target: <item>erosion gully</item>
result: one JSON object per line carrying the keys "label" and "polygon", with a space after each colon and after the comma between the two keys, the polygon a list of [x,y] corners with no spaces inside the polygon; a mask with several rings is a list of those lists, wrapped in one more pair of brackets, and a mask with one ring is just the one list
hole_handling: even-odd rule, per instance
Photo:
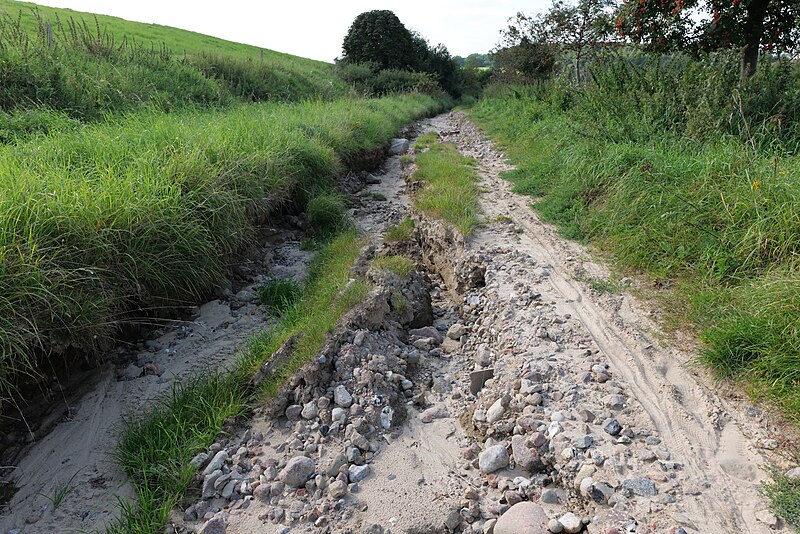
{"label": "erosion gully", "polygon": [[[346,315],[316,360],[308,363],[244,426],[224,435],[194,461],[199,473],[181,509],[175,511],[166,532],[247,533],[331,532],[374,533],[469,532],[473,533],[574,532],[607,533],[681,532],[760,533],[786,528],[767,511],[759,490],[764,463],[782,462],[775,452],[777,431],[765,414],[741,400],[719,394],[703,373],[690,365],[692,345],[658,335],[657,311],[627,294],[601,295],[591,290],[589,280],[608,278],[608,270],[579,245],[560,239],[498,175],[509,168],[502,156],[461,113],[449,113],[414,124],[403,133],[408,139],[432,131],[477,161],[483,193],[480,201],[486,223],[466,240],[447,225],[414,212],[407,192],[414,189],[413,165],[394,155],[372,174],[350,174],[342,185],[354,199],[353,220],[369,241],[354,271],[370,279],[374,287],[366,303]],[[130,497],[131,488],[111,457],[121,417],[144,410],[178,379],[225,364],[250,335],[269,326],[268,314],[258,303],[254,289],[267,277],[303,277],[311,255],[300,248],[301,231],[293,227],[269,230],[241,284],[195,310],[193,318],[162,329],[132,347],[123,348],[97,373],[86,393],[69,406],[68,417],[29,447],[8,473],[19,488],[0,517],[0,532],[81,532],[102,530],[118,512],[117,496]],[[407,274],[375,270],[371,257],[400,254],[414,259],[418,270]],[[386,243],[382,235],[408,215],[416,221],[413,240]],[[64,500],[55,508],[52,496],[66,486]]]}

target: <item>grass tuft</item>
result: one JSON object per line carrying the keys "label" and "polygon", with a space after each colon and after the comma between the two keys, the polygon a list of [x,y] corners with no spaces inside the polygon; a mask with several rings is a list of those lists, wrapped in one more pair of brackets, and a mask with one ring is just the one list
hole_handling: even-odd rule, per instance
{"label": "grass tuft", "polygon": [[770,510],[781,517],[789,524],[796,527],[800,525],[800,479],[787,477],[773,466],[771,470],[772,481],[764,484],[763,489],[764,494],[770,502]]}
{"label": "grass tuft", "polygon": [[412,239],[414,235],[415,225],[414,221],[410,217],[406,217],[399,223],[388,230],[385,235],[385,240],[389,242],[407,241]]}
{"label": "grass tuft", "polygon": [[302,295],[302,288],[294,279],[273,279],[268,281],[258,289],[258,294],[262,303],[273,310],[279,315],[282,315],[288,311]]}
{"label": "grass tuft", "polygon": [[408,257],[397,255],[391,255],[373,259],[372,266],[379,270],[389,271],[394,273],[401,277],[405,277],[412,273],[416,269],[416,265],[414,261]]}

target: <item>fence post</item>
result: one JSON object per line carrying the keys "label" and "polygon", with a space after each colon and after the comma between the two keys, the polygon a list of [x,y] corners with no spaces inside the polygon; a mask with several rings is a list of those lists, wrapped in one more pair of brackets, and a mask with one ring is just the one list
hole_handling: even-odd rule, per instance
{"label": "fence post", "polygon": [[53,44],[53,40],[52,27],[49,21],[46,21],[46,24],[45,24],[47,36],[48,48],[52,48]]}

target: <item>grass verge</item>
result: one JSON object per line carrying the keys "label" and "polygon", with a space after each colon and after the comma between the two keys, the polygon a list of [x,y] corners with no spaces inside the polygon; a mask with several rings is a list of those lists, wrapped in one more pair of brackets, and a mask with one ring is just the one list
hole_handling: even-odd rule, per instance
{"label": "grass verge", "polygon": [[473,159],[462,156],[452,144],[438,142],[434,134],[428,134],[419,138],[414,149],[427,148],[416,156],[417,167],[413,178],[425,182],[425,186],[413,196],[413,201],[415,206],[429,216],[441,219],[455,226],[465,236],[470,235],[481,223],[479,215],[480,211],[478,203],[479,189],[477,185],[479,178],[474,167],[475,163]]}
{"label": "grass verge", "polygon": [[[276,326],[253,338],[230,369],[201,374],[176,386],[145,415],[126,422],[116,454],[117,460],[134,485],[137,498],[136,503],[121,502],[122,518],[108,529],[109,534],[150,534],[160,530],[174,507],[179,504],[196,471],[189,463],[193,456],[207,449],[221,431],[225,422],[246,413],[252,402],[275,394],[285,379],[318,353],[342,316],[366,297],[369,287],[365,280],[351,278],[350,269],[357,257],[363,244],[354,232],[345,232],[324,246],[315,260],[299,297],[284,312]],[[297,340],[293,359],[273,380],[255,389],[250,386],[250,380],[256,370],[292,335]]]}

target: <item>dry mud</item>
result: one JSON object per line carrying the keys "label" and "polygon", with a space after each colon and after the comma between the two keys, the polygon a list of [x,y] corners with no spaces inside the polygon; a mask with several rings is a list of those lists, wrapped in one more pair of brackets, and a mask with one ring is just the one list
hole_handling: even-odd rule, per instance
{"label": "dry mud", "polygon": [[[777,431],[757,408],[720,396],[702,372],[690,366],[692,343],[662,342],[654,311],[627,294],[599,294],[591,289],[591,279],[606,279],[609,271],[580,246],[562,239],[528,207],[530,199],[513,194],[498,173],[509,168],[493,145],[459,112],[420,122],[406,133],[409,138],[432,130],[476,160],[484,192],[479,200],[487,223],[466,240],[446,225],[411,212],[408,191],[420,186],[411,179],[413,168],[394,155],[362,186],[345,184],[354,195],[353,219],[370,241],[356,269],[375,286],[366,303],[345,317],[317,360],[308,364],[243,428],[221,438],[197,460],[198,476],[182,509],[175,511],[167,532],[246,533],[330,532],[381,533],[469,532],[474,533],[547,532],[548,520],[561,520],[552,531],[602,533],[652,532],[763,533],[786,528],[769,516],[759,490]],[[219,366],[251,333],[267,326],[265,312],[249,297],[256,278],[237,296],[204,305],[195,319],[168,332],[141,355],[160,355],[156,363],[166,373],[116,381],[127,369],[108,369],[69,420],[32,447],[18,467],[20,490],[11,502],[10,513],[0,518],[0,532],[74,532],[100,530],[114,513],[115,494],[128,495],[127,482],[109,459],[121,415],[143,408],[175,379],[201,368]],[[290,275],[300,252],[295,239],[263,249],[273,260],[272,274]],[[372,268],[371,257],[401,253],[416,260],[418,271],[404,277]],[[384,244],[383,233],[408,215],[416,221],[413,241]],[[47,497],[77,471],[64,503],[55,511]],[[531,530],[523,530],[512,516],[526,508]],[[516,503],[535,502],[534,511]]]}

